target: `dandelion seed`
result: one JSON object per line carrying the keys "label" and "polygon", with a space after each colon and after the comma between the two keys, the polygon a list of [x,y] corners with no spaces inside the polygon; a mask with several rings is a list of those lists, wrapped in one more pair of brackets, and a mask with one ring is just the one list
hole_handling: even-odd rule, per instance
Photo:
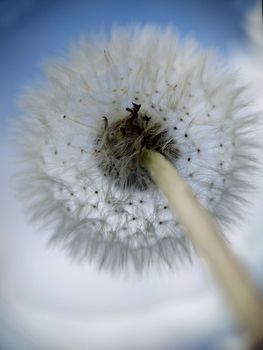
{"label": "dandelion seed", "polygon": [[[174,217],[167,208],[167,201],[158,190],[145,168],[140,165],[140,153],[143,148],[153,149],[166,157],[178,170],[183,178],[190,184],[198,199],[219,220],[222,225],[240,216],[240,206],[246,199],[251,182],[248,172],[253,173],[254,161],[252,155],[256,147],[252,131],[255,130],[255,118],[247,115],[243,107],[245,96],[241,96],[237,80],[222,67],[221,61],[209,53],[198,51],[192,42],[178,43],[178,38],[172,30],[161,31],[154,27],[113,30],[111,38],[106,41],[97,41],[93,51],[89,41],[74,50],[67,64],[61,60],[48,64],[47,71],[48,87],[28,92],[24,99],[25,117],[21,118],[19,143],[26,169],[20,176],[20,191],[27,200],[32,217],[49,225],[53,232],[52,241],[59,244],[77,258],[96,261],[97,265],[113,271],[123,267],[144,270],[155,264],[173,266],[177,260],[190,258],[191,246]],[[189,172],[189,167],[193,167],[194,174]],[[228,131],[222,134],[221,128]]]}

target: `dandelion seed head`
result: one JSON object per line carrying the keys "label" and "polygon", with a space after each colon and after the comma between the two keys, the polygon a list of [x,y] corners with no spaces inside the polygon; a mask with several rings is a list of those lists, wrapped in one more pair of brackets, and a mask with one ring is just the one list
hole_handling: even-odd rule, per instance
{"label": "dandelion seed head", "polygon": [[113,271],[132,267],[139,271],[158,265],[174,266],[175,262],[191,258],[191,245],[177,221],[170,211],[166,200],[158,190],[139,161],[140,153],[145,146],[161,153],[173,163],[204,206],[224,225],[243,215],[242,206],[245,202],[255,164],[253,155],[257,145],[254,138],[256,115],[250,114],[244,89],[238,83],[235,75],[226,70],[220,60],[212,52],[202,51],[193,40],[181,42],[172,29],[161,30],[153,26],[127,28],[117,28],[112,31],[110,38],[103,37],[84,40],[72,50],[68,61],[58,59],[49,63],[46,69],[47,81],[41,88],[27,91],[23,100],[24,115],[18,126],[20,150],[25,166],[19,177],[19,193],[26,198],[31,217],[52,229],[51,241],[63,247],[74,257],[80,260],[96,261],[97,266]]}

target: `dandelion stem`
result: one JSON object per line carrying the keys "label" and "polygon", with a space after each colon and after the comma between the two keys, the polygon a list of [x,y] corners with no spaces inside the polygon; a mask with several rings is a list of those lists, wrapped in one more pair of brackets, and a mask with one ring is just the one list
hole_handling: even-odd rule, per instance
{"label": "dandelion stem", "polygon": [[257,344],[263,340],[263,301],[256,287],[250,279],[248,275],[232,253],[220,233],[220,229],[215,221],[207,211],[201,205],[189,187],[178,173],[174,166],[159,153],[151,150],[144,150],[141,159],[142,164],[148,171],[156,184],[167,198],[172,211],[186,230],[198,252],[206,261],[211,271],[223,287],[238,315],[241,322],[245,326],[251,337],[253,344]]}

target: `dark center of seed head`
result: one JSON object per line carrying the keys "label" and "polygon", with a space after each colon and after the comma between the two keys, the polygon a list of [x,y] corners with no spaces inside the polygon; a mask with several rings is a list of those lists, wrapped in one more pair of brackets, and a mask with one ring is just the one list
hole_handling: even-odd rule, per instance
{"label": "dark center of seed head", "polygon": [[162,123],[156,122],[148,115],[140,112],[141,105],[132,103],[133,107],[125,110],[130,113],[119,121],[109,124],[107,117],[103,117],[104,123],[102,130],[97,137],[95,154],[99,167],[104,175],[108,176],[114,183],[117,186],[123,189],[131,189],[144,191],[153,184],[147,172],[140,164],[140,155],[144,149],[148,149],[156,151],[162,154],[168,159],[173,162],[179,157],[178,149],[173,138],[169,135],[168,131]]}

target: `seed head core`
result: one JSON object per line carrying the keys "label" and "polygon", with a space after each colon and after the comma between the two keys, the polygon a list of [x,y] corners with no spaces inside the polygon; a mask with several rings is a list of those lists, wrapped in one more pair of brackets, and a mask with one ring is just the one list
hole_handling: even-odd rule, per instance
{"label": "seed head core", "polygon": [[96,143],[95,155],[97,159],[99,167],[105,176],[111,178],[115,185],[123,189],[131,188],[141,191],[145,191],[148,187],[152,185],[152,180],[141,164],[141,155],[144,149],[149,149],[154,150],[162,154],[174,164],[179,155],[179,151],[174,140],[169,134],[168,130],[159,122],[154,122],[151,116],[139,112],[142,105],[133,103],[133,108],[125,108],[129,115],[116,122],[109,125],[108,118],[104,116],[104,124],[102,130],[98,136]]}

